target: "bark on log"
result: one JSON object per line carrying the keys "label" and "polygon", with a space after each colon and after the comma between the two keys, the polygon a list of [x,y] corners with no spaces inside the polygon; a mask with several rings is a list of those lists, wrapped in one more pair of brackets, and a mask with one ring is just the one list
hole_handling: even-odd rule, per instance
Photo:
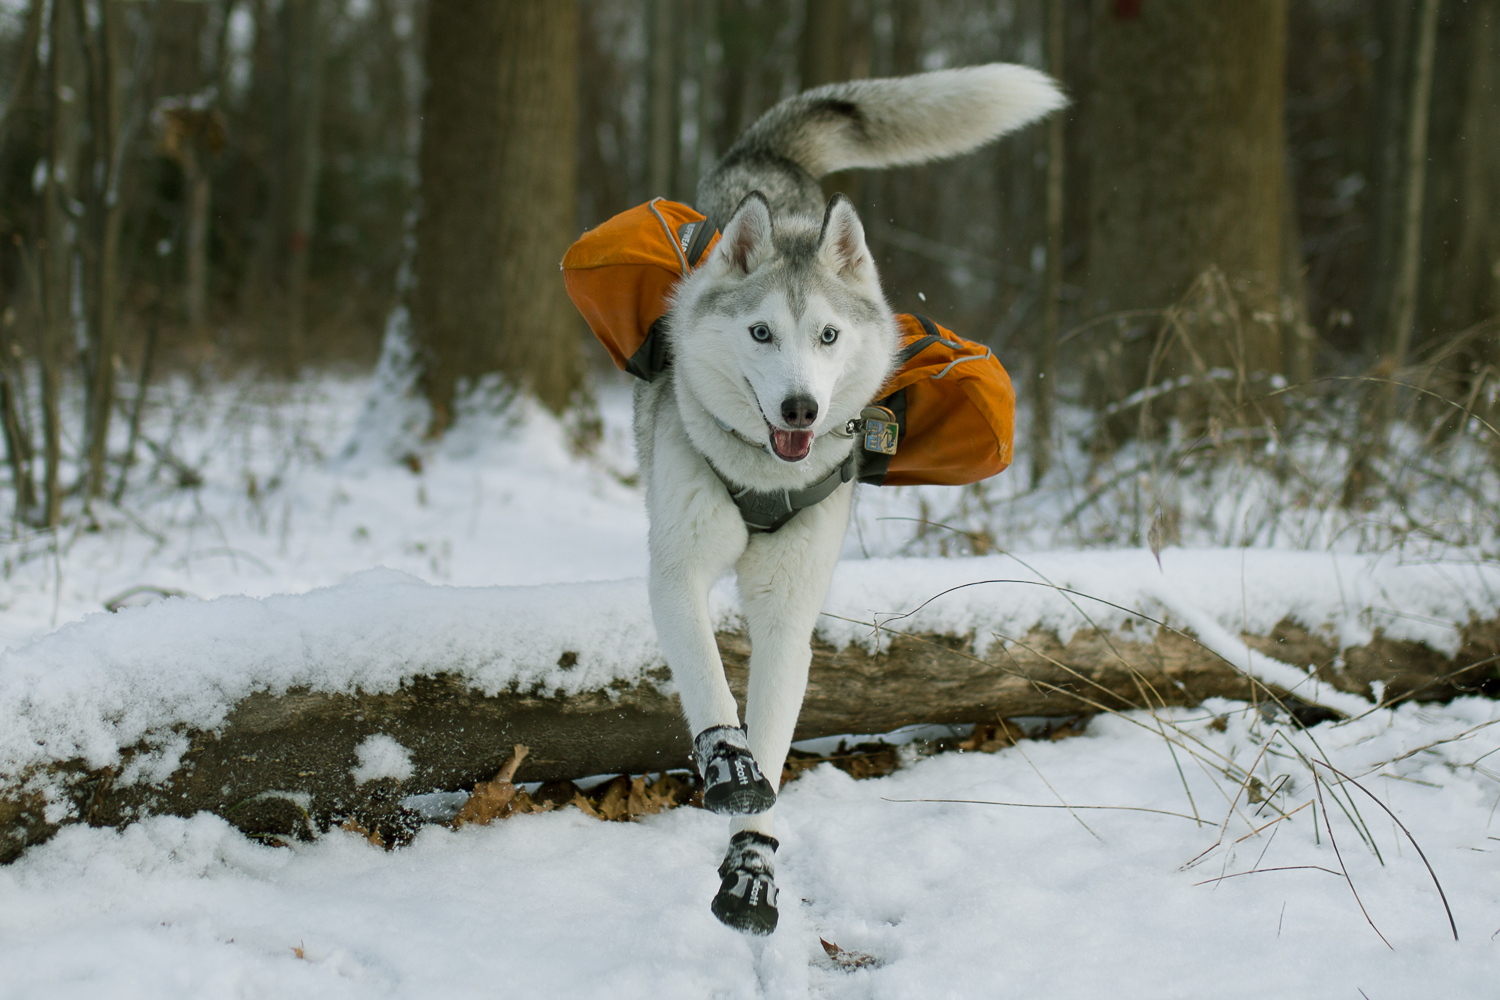
{"label": "bark on log", "polygon": [[[468,788],[493,776],[519,742],[531,748],[517,780],[544,781],[605,773],[658,771],[688,767],[689,739],[675,700],[649,684],[558,699],[527,694],[481,695],[456,676],[435,671],[391,694],[350,695],[306,691],[253,695],[239,704],[218,733],[195,732],[177,770],[161,784],[119,785],[115,769],[90,770],[78,761],[52,765],[48,775],[22,775],[0,791],[0,864],[14,859],[26,845],[48,839],[65,822],[119,827],[143,815],[215,812],[250,834],[300,835],[350,815],[371,830],[396,811],[399,796],[432,790]],[[886,653],[817,644],[797,738],[888,731],[908,724],[990,722],[1003,717],[1071,715],[1163,705],[1192,705],[1212,697],[1265,700],[1266,691],[1189,637],[1164,628],[1153,634],[1078,632],[1066,644],[1042,629],[976,659],[969,638],[933,635],[895,638]],[[1266,636],[1244,636],[1249,645],[1289,663],[1314,666],[1320,677],[1343,690],[1368,695],[1371,681],[1385,682],[1384,696],[1437,700],[1495,686],[1500,621],[1472,622],[1452,658],[1418,643],[1381,639],[1343,652],[1288,620]],[[357,744],[377,732],[389,735],[411,751],[413,776],[357,784],[351,773]],[[732,685],[743,700],[750,644],[743,632],[720,633],[719,644]],[[45,777],[63,789],[71,815],[61,817],[55,801],[51,810],[35,779]]]}

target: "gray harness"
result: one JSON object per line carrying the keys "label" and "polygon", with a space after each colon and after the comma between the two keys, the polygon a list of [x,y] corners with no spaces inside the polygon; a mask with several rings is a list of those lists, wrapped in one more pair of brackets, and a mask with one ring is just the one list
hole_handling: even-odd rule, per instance
{"label": "gray harness", "polygon": [[776,531],[800,511],[816,505],[832,494],[838,487],[854,478],[857,468],[858,449],[851,449],[849,456],[821,480],[809,486],[794,490],[757,491],[734,483],[710,463],[710,467],[726,486],[750,533],[770,533]]}
{"label": "gray harness", "polygon": [[[865,429],[859,445],[852,447],[849,456],[821,480],[801,489],[759,490],[737,485],[709,462],[708,465],[723,483],[751,533],[774,533],[800,511],[826,500],[838,487],[860,475],[860,481],[880,485],[906,428],[905,390],[900,390],[864,412],[860,421],[850,420],[843,435],[853,438],[862,422]],[[712,220],[686,224],[674,233],[652,204],[652,209],[679,253],[684,277],[697,264],[717,228]],[[626,370],[648,382],[671,366],[671,357],[659,319],[652,324],[640,349],[627,361]],[[926,335],[899,353],[896,364],[903,364],[940,338],[936,327],[926,317],[918,316]],[[758,446],[715,418],[721,427],[749,445]]]}

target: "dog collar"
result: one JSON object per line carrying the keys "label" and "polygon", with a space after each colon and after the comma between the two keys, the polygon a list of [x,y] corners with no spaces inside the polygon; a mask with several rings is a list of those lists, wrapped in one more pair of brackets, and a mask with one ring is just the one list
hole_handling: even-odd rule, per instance
{"label": "dog collar", "polygon": [[750,533],[770,533],[776,531],[801,510],[815,506],[827,498],[841,485],[853,479],[857,468],[857,449],[851,449],[849,456],[820,481],[801,489],[760,491],[738,486],[709,462],[710,467],[725,485]]}

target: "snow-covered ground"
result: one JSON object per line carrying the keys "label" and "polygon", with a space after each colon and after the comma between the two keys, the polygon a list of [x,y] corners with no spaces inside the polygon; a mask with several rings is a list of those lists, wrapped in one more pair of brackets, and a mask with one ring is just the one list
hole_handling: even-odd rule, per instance
{"label": "snow-covered ground", "polygon": [[[1438,709],[1408,709],[1296,739],[1238,703],[1162,715],[1096,719],[1085,736],[989,754],[941,754],[882,778],[857,782],[826,764],[787,786],[779,809],[782,927],[764,943],[725,929],[707,911],[725,835],[723,821],[687,807],[632,823],[600,823],[572,809],[457,830],[429,826],[407,847],[389,854],[339,830],[311,844],[279,849],[251,843],[216,817],[150,819],[120,832],[72,826],[0,873],[0,996],[60,998],[345,997],[915,998],[999,995],[1062,997],[1476,997],[1493,996],[1500,969],[1500,841],[1493,820],[1500,774],[1486,769],[1500,745],[1500,711],[1493,702],[1466,701]],[[1320,783],[1290,749],[1293,742],[1309,759],[1326,757],[1394,811],[1430,861],[1453,910],[1458,943],[1422,859],[1378,803],[1316,763]],[[845,969],[829,961],[818,939],[875,958],[872,967]],[[1254,768],[1265,803],[1252,803],[1222,768]],[[1043,807],[916,802],[909,799],[964,799]]]}
{"label": "snow-covered ground", "polygon": [[[825,765],[788,786],[779,812],[783,927],[766,943],[725,931],[707,911],[724,838],[723,822],[690,808],[614,825],[567,810],[454,831],[430,826],[407,848],[387,854],[346,833],[279,850],[250,842],[216,818],[150,819],[120,832],[73,826],[0,871],[0,998],[92,996],[946,997],[988,992],[1057,996],[1489,996],[1500,972],[1500,870],[1485,854],[1500,851],[1500,706],[1470,699],[1445,706],[1405,707],[1292,737],[1277,720],[1239,705],[1095,719],[1082,738],[916,760],[889,777],[858,782]],[[471,425],[406,466],[338,459],[370,382],[329,378],[284,388],[253,381],[196,391],[186,380],[167,385],[146,426],[162,463],[146,454],[120,507],[105,504],[60,534],[21,534],[0,549],[0,649],[31,670],[89,635],[127,635],[133,651],[164,642],[184,603],[88,622],[44,639],[139,587],[127,606],[170,592],[196,598],[303,593],[382,565],[433,583],[468,587],[623,580],[645,572],[645,521],[632,477],[627,391],[613,384],[600,391],[605,440],[593,457],[573,456],[564,429],[535,411]],[[1490,569],[1395,567],[1445,584],[1386,585],[1358,600],[1361,572],[1401,558],[1288,557],[1285,585],[1241,559],[1239,574],[1168,548],[1162,574],[1144,551],[1099,557],[1093,583],[1102,597],[1144,571],[1158,606],[1207,615],[1195,628],[1263,630],[1292,603],[1351,642],[1378,623],[1443,645],[1459,608],[1491,609],[1497,599]],[[1037,548],[1042,511],[1074,508],[1092,489],[1067,462],[1052,492],[1023,498],[1014,472],[984,490],[863,490],[848,560],[982,548],[976,527],[1004,523],[1009,501],[1025,523],[1015,536],[987,529],[991,539]],[[926,610],[934,626],[993,625],[1004,616],[979,587]],[[910,610],[911,586],[951,583],[936,569],[881,594],[863,588],[849,612]],[[1089,580],[1091,556],[1048,555],[1047,577]],[[1461,938],[1455,944],[1434,879],[1394,819],[1409,829],[1447,895]],[[849,969],[827,958],[819,937],[874,960]],[[1331,610],[1350,604],[1384,608],[1379,623]],[[1221,522],[1251,517],[1241,492]],[[57,681],[77,677],[78,663],[56,661]],[[982,800],[1013,805],[895,801],[914,798]],[[954,523],[964,531],[927,528],[909,518]]]}

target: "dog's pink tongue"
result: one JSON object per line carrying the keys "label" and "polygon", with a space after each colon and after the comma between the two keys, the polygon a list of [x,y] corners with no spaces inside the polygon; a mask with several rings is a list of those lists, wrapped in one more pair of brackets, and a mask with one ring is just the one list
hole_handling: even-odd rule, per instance
{"label": "dog's pink tongue", "polygon": [[814,435],[812,431],[788,431],[773,428],[772,433],[773,448],[778,456],[784,460],[796,461],[806,457],[810,450]]}

